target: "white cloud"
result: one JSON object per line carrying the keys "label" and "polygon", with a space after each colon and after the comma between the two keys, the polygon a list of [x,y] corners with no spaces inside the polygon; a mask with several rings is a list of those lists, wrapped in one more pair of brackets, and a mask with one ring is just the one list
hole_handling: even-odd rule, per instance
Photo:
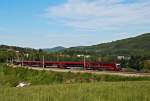
{"label": "white cloud", "polygon": [[[58,5],[48,7],[47,10],[47,16],[51,19],[60,23],[68,27],[75,28],[77,28],[89,30],[112,29],[117,29],[122,28],[127,26],[132,27],[140,27],[150,25],[150,19],[149,21],[150,15],[150,1],[148,0],[137,0],[130,3],[126,2],[125,4],[125,0],[80,0],[68,0],[68,2]],[[133,0],[129,0],[131,1]]]}

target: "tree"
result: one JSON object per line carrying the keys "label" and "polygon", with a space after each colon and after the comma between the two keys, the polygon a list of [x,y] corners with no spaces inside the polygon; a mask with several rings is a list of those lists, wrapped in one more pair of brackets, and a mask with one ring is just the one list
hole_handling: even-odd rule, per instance
{"label": "tree", "polygon": [[144,69],[146,70],[150,70],[150,60],[146,60],[145,62],[144,60]]}
{"label": "tree", "polygon": [[131,56],[131,60],[130,58],[128,66],[130,66],[128,67],[138,70],[136,71],[141,71],[139,70],[143,69],[144,65],[144,62],[143,57],[139,56]]}

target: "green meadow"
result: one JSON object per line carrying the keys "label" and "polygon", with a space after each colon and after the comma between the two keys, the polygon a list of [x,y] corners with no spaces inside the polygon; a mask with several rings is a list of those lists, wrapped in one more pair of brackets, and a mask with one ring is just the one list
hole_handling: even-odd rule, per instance
{"label": "green meadow", "polygon": [[0,88],[0,101],[150,101],[150,81],[139,81],[141,82],[135,81],[132,81],[128,82],[105,82],[93,83],[89,83],[69,84],[65,84],[47,85],[33,86],[29,87],[21,88],[8,87]]}
{"label": "green meadow", "polygon": [[[68,72],[64,73],[48,71],[39,71],[30,69],[18,68],[12,68],[12,67],[1,64],[0,67],[0,101],[150,101],[150,77],[127,77],[123,76],[107,75],[99,75],[87,73],[76,73]],[[27,82],[32,84],[29,87],[19,88],[14,87],[20,82]]]}

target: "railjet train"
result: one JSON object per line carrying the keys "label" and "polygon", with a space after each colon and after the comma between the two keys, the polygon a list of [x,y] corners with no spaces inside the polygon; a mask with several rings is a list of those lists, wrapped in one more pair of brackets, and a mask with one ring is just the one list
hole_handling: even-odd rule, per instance
{"label": "railjet train", "polygon": [[29,66],[34,67],[38,67],[51,68],[49,67],[53,68],[51,67],[55,68],[53,67],[59,68],[66,69],[70,68],[83,67],[84,70],[104,70],[117,71],[121,69],[120,64],[116,63],[112,63],[98,62],[67,62],[63,61],[65,62],[61,61],[60,62],[50,61],[43,61],[45,62],[41,61],[15,61],[14,64],[17,65]]}

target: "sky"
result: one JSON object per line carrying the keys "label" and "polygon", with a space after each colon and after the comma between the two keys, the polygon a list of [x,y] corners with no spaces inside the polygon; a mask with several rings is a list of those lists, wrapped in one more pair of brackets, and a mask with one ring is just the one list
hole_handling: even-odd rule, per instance
{"label": "sky", "polygon": [[150,32],[150,0],[0,0],[0,44],[19,46],[23,47],[42,48],[49,48],[57,46],[71,47],[74,46],[86,46],[98,44],[106,42],[110,42],[116,40],[132,37],[139,35],[143,33]]}

